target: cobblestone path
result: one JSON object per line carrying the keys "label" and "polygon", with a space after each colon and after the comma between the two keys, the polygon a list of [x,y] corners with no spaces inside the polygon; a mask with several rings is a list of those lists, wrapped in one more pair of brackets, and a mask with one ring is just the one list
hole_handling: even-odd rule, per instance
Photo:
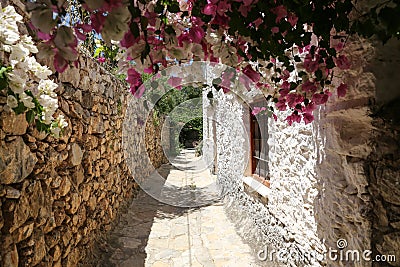
{"label": "cobblestone path", "polygon": [[[170,206],[158,201],[141,191],[131,204],[126,213],[122,215],[118,224],[112,232],[108,234],[107,239],[102,249],[101,259],[97,266],[140,267],[140,266],[153,267],[170,266],[177,267],[202,266],[206,267],[217,266],[237,267],[257,266],[255,256],[248,245],[241,240],[234,227],[225,214],[224,207],[221,201],[216,201],[211,204],[196,208],[186,208]],[[166,174],[167,182],[186,189],[190,188],[200,190],[215,179],[208,171],[190,174],[180,169],[180,166],[196,166],[194,151],[184,150],[179,158],[179,164],[161,166],[160,173]]]}

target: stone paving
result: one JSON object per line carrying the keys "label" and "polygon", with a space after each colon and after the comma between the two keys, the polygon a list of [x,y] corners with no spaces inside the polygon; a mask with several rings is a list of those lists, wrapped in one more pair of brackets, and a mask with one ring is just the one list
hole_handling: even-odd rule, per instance
{"label": "stone paving", "polygon": [[[208,205],[196,208],[186,208],[170,206],[158,201],[141,191],[131,204],[126,213],[122,215],[120,221],[113,231],[109,233],[101,249],[101,259],[96,266],[138,267],[142,266],[151,267],[171,266],[175,267],[184,266],[220,266],[235,267],[258,266],[254,254],[248,245],[241,240],[234,227],[226,215],[222,201],[215,201]],[[202,188],[206,188],[216,179],[207,170],[196,172],[188,172],[186,167],[203,167],[194,155],[194,151],[186,150],[171,165],[163,165],[159,171],[167,178],[166,182],[186,190],[194,190],[198,193]]]}

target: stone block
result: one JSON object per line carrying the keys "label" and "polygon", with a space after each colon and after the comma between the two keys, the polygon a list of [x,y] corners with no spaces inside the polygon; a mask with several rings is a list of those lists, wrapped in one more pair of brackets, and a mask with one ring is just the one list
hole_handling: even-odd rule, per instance
{"label": "stone block", "polygon": [[32,172],[37,160],[36,156],[32,153],[21,137],[17,137],[13,142],[7,143],[0,141],[0,183],[5,184],[18,183],[24,179]]}
{"label": "stone block", "polygon": [[71,145],[71,149],[69,155],[71,164],[74,166],[80,165],[82,161],[83,156],[83,152],[79,145],[75,143]]}
{"label": "stone block", "polygon": [[16,115],[14,112],[7,112],[3,111],[1,114],[0,119],[0,125],[5,133],[12,135],[21,135],[25,134],[28,127],[28,124],[26,120],[24,112],[23,114]]}

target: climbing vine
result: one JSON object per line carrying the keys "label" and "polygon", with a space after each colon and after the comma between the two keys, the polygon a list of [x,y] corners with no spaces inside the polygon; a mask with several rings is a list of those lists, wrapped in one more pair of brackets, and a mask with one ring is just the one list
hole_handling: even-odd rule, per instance
{"label": "climbing vine", "polygon": [[47,77],[53,73],[47,67],[38,63],[32,54],[37,53],[38,49],[33,42],[31,37],[27,35],[20,35],[17,23],[22,22],[22,17],[15,11],[14,7],[10,6],[2,8],[0,4],[0,54],[2,53],[5,58],[0,58],[0,91],[6,90],[7,100],[6,109],[12,110],[17,114],[25,113],[27,121],[32,124],[34,121],[38,130],[48,132],[59,138],[61,130],[68,125],[61,114],[55,119],[54,115],[58,107],[58,101],[56,93],[53,91],[59,86]]}
{"label": "climbing vine", "polygon": [[[119,61],[120,68],[126,72],[131,92],[139,97],[143,94],[141,72],[155,74],[171,65],[187,63],[193,60],[202,60],[221,63],[233,67],[236,71],[227,70],[220,78],[213,81],[216,87],[228,90],[244,73],[252,83],[243,81],[247,87],[255,86],[263,92],[269,104],[265,111],[273,116],[277,111],[292,110],[287,120],[290,124],[303,120],[306,124],[314,120],[313,113],[317,106],[325,104],[333,93],[342,98],[348,90],[347,84],[333,85],[332,80],[338,73],[351,69],[351,64],[343,49],[350,35],[357,34],[366,37],[374,37],[384,42],[393,37],[399,37],[400,23],[392,20],[400,10],[399,0],[379,1],[370,6],[360,10],[356,1],[346,0],[329,0],[325,1],[307,0],[210,0],[206,1],[192,0],[162,0],[156,1],[96,0],[75,1],[75,6],[84,10],[90,14],[89,21],[77,21],[67,27],[64,23],[70,1],[56,0],[29,1],[27,6],[32,15],[32,23],[44,43],[48,47],[47,51],[54,56],[54,65],[59,72],[64,71],[70,62],[76,60],[77,56],[76,46],[79,39],[84,40],[89,32],[97,32],[107,44],[117,40],[124,54]],[[178,85],[180,80],[176,77],[171,77],[173,85]]]}

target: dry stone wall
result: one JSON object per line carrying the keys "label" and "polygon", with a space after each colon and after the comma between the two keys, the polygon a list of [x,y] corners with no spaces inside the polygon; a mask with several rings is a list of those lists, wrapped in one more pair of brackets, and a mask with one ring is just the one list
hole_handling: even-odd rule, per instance
{"label": "dry stone wall", "polygon": [[[367,250],[371,250],[371,199],[368,189],[368,182],[364,167],[366,160],[372,149],[370,141],[373,136],[373,130],[370,106],[373,101],[375,93],[374,76],[365,69],[369,60],[371,60],[374,50],[370,42],[357,38],[353,38],[346,47],[346,52],[352,62],[352,71],[347,73],[340,82],[348,83],[350,88],[346,97],[329,102],[321,112],[318,122],[318,127],[324,141],[322,149],[323,155],[317,169],[319,195],[314,202],[315,216],[318,223],[318,235],[325,243],[327,250],[339,250],[338,244],[339,240],[345,240],[346,246],[342,248],[344,252],[351,250],[357,250],[360,254]],[[327,257],[328,264],[338,266],[371,266],[371,261],[361,259],[357,261],[349,260],[339,260],[334,257]]]}
{"label": "dry stone wall", "polygon": [[[59,85],[58,91],[60,108],[58,112],[64,114],[69,125],[59,139],[39,132],[25,121],[25,114],[17,115],[2,110],[7,100],[4,94],[0,96],[0,247],[1,258],[0,266],[76,266],[98,233],[109,230],[112,222],[116,217],[118,208],[132,196],[137,186],[124,161],[124,154],[122,148],[122,127],[128,98],[126,85],[115,78],[91,59],[80,55],[78,68],[69,68],[66,72],[52,76]],[[150,120],[146,125],[148,140],[133,139],[141,147],[147,147],[151,160],[156,167],[165,162],[159,142],[161,129]],[[138,161],[130,164],[139,164],[141,155],[148,157],[144,151],[138,151]],[[132,134],[137,130],[138,125],[132,125]],[[146,166],[141,166],[140,170],[146,171]]]}

